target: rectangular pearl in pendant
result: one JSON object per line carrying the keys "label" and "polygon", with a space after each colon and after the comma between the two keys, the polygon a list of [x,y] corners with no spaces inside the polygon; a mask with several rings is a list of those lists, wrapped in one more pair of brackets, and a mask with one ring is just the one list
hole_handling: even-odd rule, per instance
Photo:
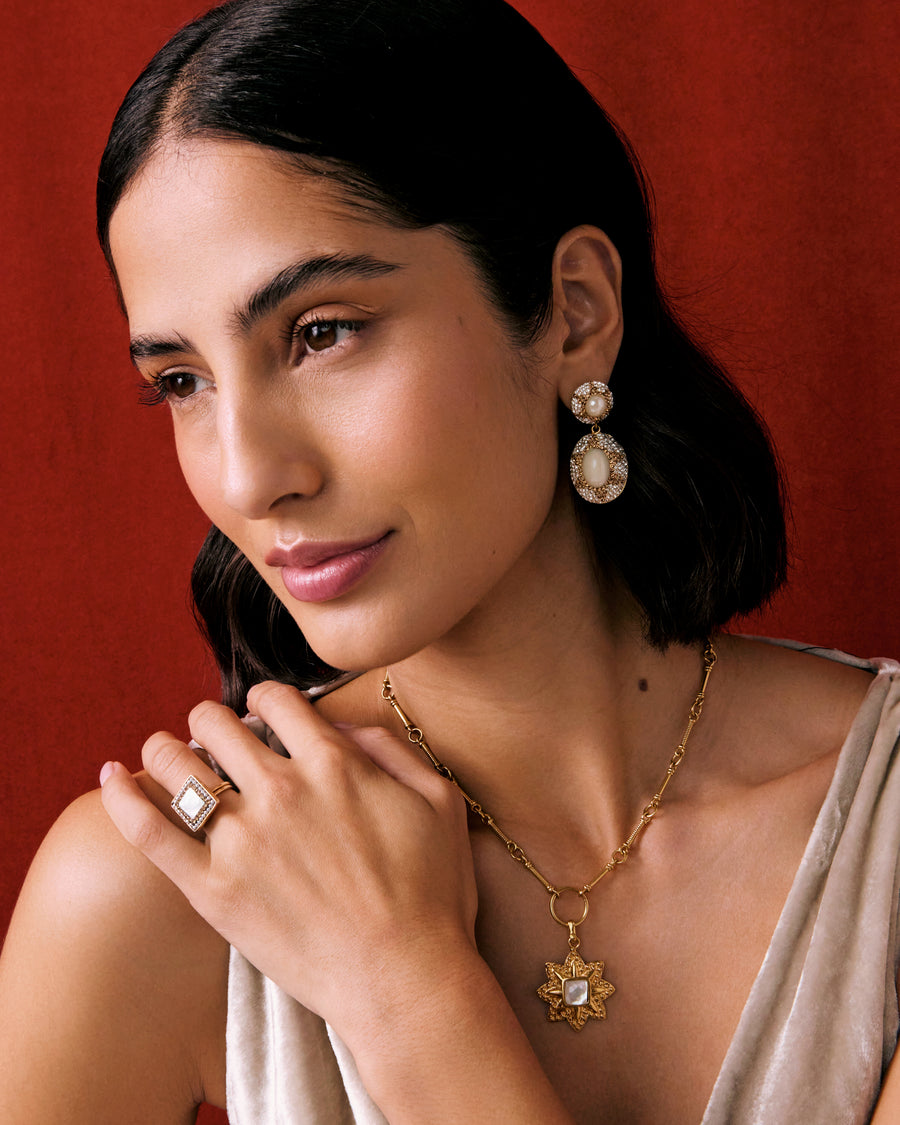
{"label": "rectangular pearl in pendant", "polygon": [[564,1004],[570,1007],[579,1007],[587,1005],[589,1001],[589,980],[582,978],[571,978],[563,981],[562,995]]}

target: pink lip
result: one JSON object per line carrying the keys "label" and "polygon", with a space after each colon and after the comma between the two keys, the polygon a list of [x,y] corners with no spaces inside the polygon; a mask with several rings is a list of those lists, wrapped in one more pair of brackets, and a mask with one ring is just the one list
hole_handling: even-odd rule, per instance
{"label": "pink lip", "polygon": [[357,542],[310,542],[297,544],[289,549],[274,549],[264,559],[268,566],[281,567],[284,584],[291,596],[302,602],[323,602],[342,596],[370,570],[382,553],[392,533],[388,532],[376,539]]}

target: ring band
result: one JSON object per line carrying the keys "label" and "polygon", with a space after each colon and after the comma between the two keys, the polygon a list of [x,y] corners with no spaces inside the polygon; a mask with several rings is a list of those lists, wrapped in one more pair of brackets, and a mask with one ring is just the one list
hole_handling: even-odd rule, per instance
{"label": "ring band", "polygon": [[210,791],[194,776],[190,775],[185,781],[178,793],[171,802],[171,806],[192,832],[198,832],[215,810],[219,803],[218,795],[226,790],[236,788],[229,780],[223,782]]}

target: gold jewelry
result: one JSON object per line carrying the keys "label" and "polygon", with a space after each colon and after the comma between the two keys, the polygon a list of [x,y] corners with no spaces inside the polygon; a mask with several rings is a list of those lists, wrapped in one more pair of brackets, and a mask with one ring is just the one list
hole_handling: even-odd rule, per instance
{"label": "gold jewelry", "polygon": [[236,788],[230,781],[224,781],[209,791],[195,776],[190,775],[185,781],[178,793],[171,802],[171,806],[193,833],[199,831],[215,810],[219,804],[218,795],[227,790]]}
{"label": "gold jewelry", "polygon": [[[425,753],[435,770],[456,786],[474,814],[503,841],[511,857],[526,868],[541,884],[550,896],[549,908],[553,920],[568,929],[568,953],[564,962],[545,962],[547,981],[537,989],[537,994],[549,1004],[548,1017],[551,1021],[566,1020],[574,1030],[581,1030],[589,1019],[607,1019],[605,1001],[617,990],[604,976],[604,961],[586,962],[579,954],[580,939],[575,931],[587,918],[590,893],[599,881],[626,861],[640,835],[657,813],[668,785],[683,760],[689,737],[701,714],[711,671],[718,659],[712,641],[707,641],[703,656],[704,664],[701,686],[692,703],[684,732],[672,756],[661,784],[642,811],[640,820],[626,840],[613,852],[608,862],[594,879],[581,887],[565,886],[556,887],[538,870],[523,850],[466,791],[450,769],[438,759],[428,745],[423,732],[404,711],[395,697],[388,672],[383,679],[382,697],[394,710],[403,724],[410,741]],[[577,920],[560,917],[556,908],[561,895],[568,892],[578,895],[582,904],[581,915]]]}
{"label": "gold jewelry", "polygon": [[576,442],[570,461],[570,473],[573,484],[581,497],[591,503],[605,504],[619,496],[626,484],[628,475],[628,461],[623,447],[607,434],[601,433],[600,424],[613,408],[613,394],[604,382],[592,381],[578,387],[571,400],[570,408],[578,420],[592,427],[591,432]]}

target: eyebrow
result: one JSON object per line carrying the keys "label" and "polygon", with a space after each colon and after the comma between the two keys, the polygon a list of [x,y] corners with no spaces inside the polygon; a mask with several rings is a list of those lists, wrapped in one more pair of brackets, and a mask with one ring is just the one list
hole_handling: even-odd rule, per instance
{"label": "eyebrow", "polygon": [[168,355],[177,352],[190,352],[194,350],[193,346],[190,341],[180,334],[176,334],[167,339],[148,335],[135,336],[130,340],[129,349],[130,356],[133,364],[137,365],[138,361]]}
{"label": "eyebrow", "polygon": [[[233,326],[241,334],[246,334],[265,317],[289,297],[313,285],[355,279],[366,280],[383,276],[403,268],[400,264],[385,261],[366,254],[358,255],[329,254],[298,261],[286,267],[257,289],[232,315]],[[129,349],[132,363],[174,353],[196,350],[188,339],[177,333],[168,338],[140,334],[131,339]]]}

